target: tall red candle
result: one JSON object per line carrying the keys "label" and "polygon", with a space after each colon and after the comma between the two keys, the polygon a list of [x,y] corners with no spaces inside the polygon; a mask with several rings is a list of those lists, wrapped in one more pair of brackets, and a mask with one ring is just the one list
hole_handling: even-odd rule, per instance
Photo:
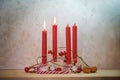
{"label": "tall red candle", "polygon": [[57,29],[56,18],[54,16],[54,23],[52,27],[52,43],[53,55],[53,59],[56,63],[57,59]]}
{"label": "tall red candle", "polygon": [[67,25],[66,30],[66,58],[67,58],[66,62],[67,64],[71,64],[71,40],[70,29],[69,25]]}
{"label": "tall red candle", "polygon": [[44,29],[42,31],[42,64],[46,64],[47,60],[47,32],[45,28],[46,24],[44,20]]}
{"label": "tall red candle", "polygon": [[74,63],[77,63],[77,27],[75,23],[72,28],[72,49],[73,59]]}

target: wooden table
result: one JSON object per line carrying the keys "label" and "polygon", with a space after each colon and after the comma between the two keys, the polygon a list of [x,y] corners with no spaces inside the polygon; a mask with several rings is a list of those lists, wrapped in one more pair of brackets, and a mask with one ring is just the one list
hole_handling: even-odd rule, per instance
{"label": "wooden table", "polygon": [[92,73],[86,74],[82,72],[80,73],[63,74],[43,74],[29,73],[25,73],[24,70],[0,70],[0,80],[120,80],[120,70],[98,70],[97,73]]}

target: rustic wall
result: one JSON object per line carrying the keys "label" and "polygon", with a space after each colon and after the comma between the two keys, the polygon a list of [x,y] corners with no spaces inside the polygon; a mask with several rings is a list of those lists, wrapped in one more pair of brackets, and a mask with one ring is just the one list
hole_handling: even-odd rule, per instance
{"label": "rustic wall", "polygon": [[41,31],[43,27],[43,20],[45,19],[47,24],[48,36],[48,49],[51,49],[51,26],[53,23],[53,17],[56,16],[57,20],[57,24],[59,25],[58,36],[58,46],[65,46],[65,25],[69,23],[71,27],[75,22],[78,26],[78,54],[84,58],[88,64],[97,66],[100,68],[120,68],[120,59],[119,61],[120,53],[120,10],[119,5],[120,7],[120,1],[116,0],[0,0],[0,69],[21,69],[25,67],[26,66],[34,64],[36,62],[36,58],[41,55]]}

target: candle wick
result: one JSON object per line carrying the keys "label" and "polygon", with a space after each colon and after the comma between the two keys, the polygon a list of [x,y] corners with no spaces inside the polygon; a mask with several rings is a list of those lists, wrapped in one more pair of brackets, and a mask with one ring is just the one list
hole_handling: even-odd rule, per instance
{"label": "candle wick", "polygon": [[74,26],[76,26],[76,23],[74,23]]}
{"label": "candle wick", "polygon": [[69,24],[66,25],[69,26]]}

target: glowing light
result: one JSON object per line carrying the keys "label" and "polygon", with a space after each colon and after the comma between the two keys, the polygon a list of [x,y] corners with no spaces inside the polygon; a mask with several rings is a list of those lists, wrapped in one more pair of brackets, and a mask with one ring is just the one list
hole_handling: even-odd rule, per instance
{"label": "glowing light", "polygon": [[54,24],[56,24],[56,17],[54,17]]}
{"label": "glowing light", "polygon": [[43,28],[46,29],[46,21],[44,20]]}

